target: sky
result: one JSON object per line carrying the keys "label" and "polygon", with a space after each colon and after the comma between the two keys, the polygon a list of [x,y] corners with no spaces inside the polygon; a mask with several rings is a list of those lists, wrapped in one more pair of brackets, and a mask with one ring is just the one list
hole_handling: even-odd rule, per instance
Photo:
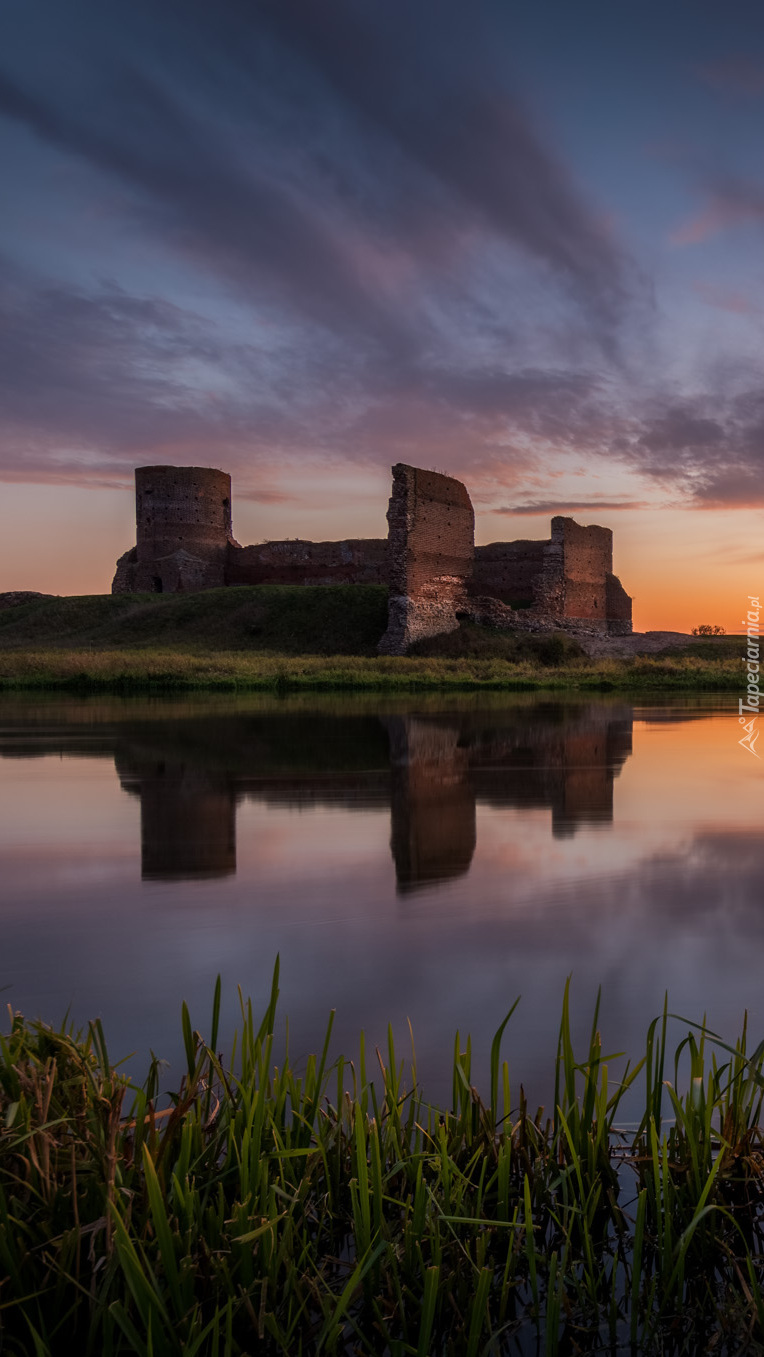
{"label": "sky", "polygon": [[614,528],[615,568],[634,600],[635,627],[683,629],[705,622],[736,630],[764,575],[764,250],[764,11],[759,0],[536,0],[135,0],[116,6],[87,0],[2,0],[0,21],[0,588],[63,593],[108,592],[116,558],[134,542],[133,467],[153,463],[218,466],[232,473],[234,530],[240,543],[299,536],[320,540],[384,534],[391,465],[401,460],[460,477],[474,500],[477,542],[546,537],[555,512]]}

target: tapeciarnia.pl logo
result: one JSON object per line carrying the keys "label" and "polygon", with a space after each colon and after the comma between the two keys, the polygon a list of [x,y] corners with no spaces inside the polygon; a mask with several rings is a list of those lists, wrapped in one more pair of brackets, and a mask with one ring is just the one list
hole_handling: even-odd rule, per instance
{"label": "tapeciarnia.pl logo", "polygon": [[743,623],[746,629],[747,643],[747,653],[741,660],[746,666],[747,698],[739,700],[739,722],[743,727],[746,734],[737,742],[756,757],[761,757],[755,747],[759,732],[755,725],[760,712],[760,696],[759,677],[760,673],[759,652],[760,648],[759,635],[760,602],[758,597],[748,596],[749,609]]}

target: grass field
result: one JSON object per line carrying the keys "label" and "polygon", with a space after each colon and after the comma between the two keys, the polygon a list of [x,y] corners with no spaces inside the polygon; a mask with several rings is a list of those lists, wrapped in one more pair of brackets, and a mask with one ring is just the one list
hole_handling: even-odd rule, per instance
{"label": "grass field", "polygon": [[[328,1062],[331,1021],[322,1044],[297,1068],[277,1053],[278,964],[270,1001],[260,1024],[245,1001],[234,1049],[226,1061],[218,1054],[219,980],[206,1041],[181,1014],[188,1071],[179,1090],[159,1106],[155,1064],[140,1088],[111,1066],[100,1022],[83,1037],[14,1015],[0,1043],[0,1347],[14,1357],[49,1357],[75,1351],[83,1357],[227,1357],[330,1354],[405,1357],[481,1357],[526,1354],[752,1354],[764,1352],[762,1097],[764,1042],[748,1055],[745,1032],[733,1049],[682,1018],[675,1050],[667,1010],[649,1025],[643,1056],[614,1077],[594,1012],[588,1049],[574,1052],[565,988],[550,1112],[531,1111],[500,1052],[510,1012],[495,1034],[490,1053],[490,1085],[482,1099],[472,1082],[470,1041],[455,1034],[451,1107],[429,1105],[392,1044],[373,1053],[360,1041],[356,1060]],[[642,1120],[628,1132],[618,1126],[623,1095],[642,1086]]]}
{"label": "grass field", "polygon": [[421,644],[406,658],[378,658],[375,646],[386,625],[386,589],[375,586],[300,587],[296,586],[262,586],[182,595],[107,595],[40,599],[0,611],[0,688],[64,688],[130,691],[148,688],[292,691],[345,690],[376,691],[573,689],[606,691],[613,689],[735,692],[741,687],[739,639],[692,643],[685,652],[627,659],[587,660],[574,638],[562,634],[534,635],[463,626],[458,633]]}
{"label": "grass field", "polygon": [[387,620],[387,589],[380,586],[336,586],[330,587],[264,586],[228,588],[176,595],[132,594],[44,598],[0,611],[0,654],[9,649],[76,649],[119,650],[152,648],[227,652],[334,655],[339,654],[374,655]]}

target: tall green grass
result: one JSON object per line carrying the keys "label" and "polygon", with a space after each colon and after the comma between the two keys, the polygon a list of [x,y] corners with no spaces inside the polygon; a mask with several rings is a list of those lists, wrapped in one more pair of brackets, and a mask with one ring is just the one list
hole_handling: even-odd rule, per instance
{"label": "tall green grass", "polygon": [[106,692],[126,693],[211,691],[285,693],[320,692],[517,692],[539,690],[605,692],[740,692],[740,660],[714,660],[680,656],[568,661],[550,664],[541,659],[463,658],[372,657],[341,654],[330,656],[269,654],[235,651],[189,650],[166,647],[137,649],[38,649],[0,650],[0,690],[57,690],[80,694]]}
{"label": "tall green grass", "polygon": [[[667,1012],[649,1026],[644,1057],[612,1081],[595,1011],[588,1049],[575,1054],[565,991],[555,1072],[555,1105],[532,1114],[501,1056],[502,1024],[491,1046],[488,1101],[473,1087],[471,1042],[455,1036],[451,1107],[430,1106],[389,1038],[385,1050],[368,1051],[362,1036],[356,1060],[329,1060],[331,1020],[320,1048],[298,1071],[287,1054],[277,1062],[278,965],[265,1015],[257,1022],[250,1001],[241,1000],[241,1022],[228,1061],[218,1055],[219,980],[206,1040],[194,1029],[184,1004],[182,1023],[187,1068],[180,1087],[160,1111],[156,1062],[140,1088],[112,1066],[98,1021],[83,1036],[15,1016],[0,1043],[0,1346],[5,1354],[167,1354],[388,1354],[392,1357],[533,1352],[732,1353],[761,1351],[764,1338],[761,1199],[764,1042],[748,1053],[746,1031],[734,1048],[690,1023],[675,1052],[669,1051]],[[644,1080],[644,1114],[635,1134],[619,1134],[619,1108]]]}

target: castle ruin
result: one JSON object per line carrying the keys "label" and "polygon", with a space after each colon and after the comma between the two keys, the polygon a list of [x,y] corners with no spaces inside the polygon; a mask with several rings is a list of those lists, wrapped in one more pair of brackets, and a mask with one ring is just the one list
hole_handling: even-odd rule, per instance
{"label": "castle ruin", "polygon": [[241,550],[232,535],[231,480],[228,474],[215,469],[193,467],[148,466],[135,469],[136,513],[136,546],[119,558],[111,592],[190,592],[226,585],[229,548]]}
{"label": "castle ruin", "polygon": [[389,591],[388,628],[379,645],[380,653],[403,654],[413,641],[457,629],[459,613],[468,610],[467,592],[474,561],[474,513],[466,489],[459,481],[441,474],[398,464],[393,469],[393,488],[388,510],[387,569]]}
{"label": "castle ruin", "polygon": [[111,592],[190,592],[224,586],[268,584],[384,584],[389,587],[388,626],[379,646],[380,654],[404,654],[414,641],[455,630],[466,619],[520,630],[552,630],[619,635],[631,634],[631,599],[613,572],[612,530],[598,525],[584,526],[563,515],[552,518],[550,538],[474,546],[474,511],[465,486],[453,477],[401,464],[393,466],[393,488],[387,515],[388,539],[347,539],[337,542],[277,541],[242,547],[233,537],[230,475],[211,468],[152,466],[135,469],[137,545],[119,558]]}

